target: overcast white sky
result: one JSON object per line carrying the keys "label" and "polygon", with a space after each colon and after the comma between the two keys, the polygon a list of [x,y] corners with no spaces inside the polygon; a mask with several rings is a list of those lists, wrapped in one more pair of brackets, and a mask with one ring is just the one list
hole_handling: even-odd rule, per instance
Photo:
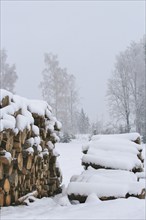
{"label": "overcast white sky", "polygon": [[6,48],[8,55],[8,62],[16,64],[17,73],[19,77],[16,87],[16,93],[29,98],[41,98],[41,91],[37,88],[41,78],[41,73],[44,67],[44,62],[43,60],[45,52],[51,52],[58,55],[61,67],[66,67],[69,73],[74,74],[76,78],[81,98],[81,103],[88,115],[94,120],[97,116],[105,118],[107,106],[105,100],[107,81],[111,74],[114,64],[116,55],[121,51],[125,50],[131,41],[139,41],[143,36],[145,32],[145,1],[97,1],[26,1],[12,1],[1,0],[1,48]]}

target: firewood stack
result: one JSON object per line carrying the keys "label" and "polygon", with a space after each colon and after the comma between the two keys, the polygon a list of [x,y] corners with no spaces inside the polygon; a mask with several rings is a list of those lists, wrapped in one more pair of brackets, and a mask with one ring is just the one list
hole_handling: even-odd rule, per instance
{"label": "firewood stack", "polygon": [[59,156],[55,149],[55,144],[59,139],[55,131],[61,130],[61,124],[56,118],[52,116],[52,111],[50,106],[46,102],[37,100],[29,100],[15,95],[5,90],[1,90],[0,93],[0,164],[0,206],[8,206],[12,204],[17,204],[19,198],[35,190],[38,192],[38,197],[40,198],[44,196],[51,196],[59,192],[62,179],[61,172],[57,162],[57,156]]}
{"label": "firewood stack", "polygon": [[[139,134],[137,133],[132,133],[128,134],[124,134],[104,135],[94,135],[91,140],[87,145],[83,146],[83,152],[84,154],[82,158],[82,164],[86,170],[87,169],[89,165],[96,169],[104,168],[105,169],[115,169],[126,170],[134,172],[134,173],[143,171],[143,163],[144,161],[142,157],[142,151],[143,147],[141,144],[141,139]],[[99,159],[102,158],[102,160]]]}
{"label": "firewood stack", "polygon": [[138,197],[136,198],[144,199],[146,193],[144,181],[140,181],[139,176],[144,176],[144,159],[142,155],[143,145],[141,145],[141,141],[139,133],[129,133],[131,134],[99,135],[94,135],[91,139],[87,144],[83,146],[83,151],[82,164],[85,170],[79,175],[74,175],[71,179],[67,189],[67,193],[70,200],[78,200],[81,202],[85,202],[88,196],[92,193],[96,194],[101,200],[107,200],[119,198],[127,198],[131,196]]}

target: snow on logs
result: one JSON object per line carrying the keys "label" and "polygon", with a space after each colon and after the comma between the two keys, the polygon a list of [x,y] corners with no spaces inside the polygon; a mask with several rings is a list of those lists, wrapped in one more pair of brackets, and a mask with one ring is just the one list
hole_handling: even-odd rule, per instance
{"label": "snow on logs", "polygon": [[82,164],[86,170],[80,175],[76,175],[71,178],[71,182],[69,183],[67,191],[69,199],[74,200],[78,200],[81,202],[85,202],[88,196],[93,193],[97,195],[101,200],[105,200],[119,198],[126,198],[130,196],[134,196],[140,198],[145,198],[145,187],[143,182],[139,182],[137,176],[136,172],[143,172],[143,159],[141,154],[142,150],[142,146],[140,143],[140,135],[136,133],[130,133],[132,134],[109,135],[97,135],[93,136],[87,144],[83,146],[83,151]]}
{"label": "snow on logs", "polygon": [[131,134],[100,135],[96,135],[92,137],[91,141],[84,146],[83,147],[83,152],[84,154],[82,158],[82,163],[85,167],[85,169],[89,166],[91,166],[95,168],[118,169],[136,172],[141,172],[143,169],[143,159],[141,154],[142,150],[142,146],[140,143],[140,135],[137,133],[129,133]]}
{"label": "snow on logs", "polygon": [[49,196],[53,195],[59,191],[62,178],[60,170],[58,166],[57,159],[58,154],[55,149],[55,144],[59,139],[55,132],[61,130],[61,125],[54,116],[53,118],[51,107],[46,102],[37,100],[29,100],[13,94],[5,90],[0,90],[0,206],[16,204],[20,201],[20,198],[31,192],[36,190],[38,193],[38,197]]}

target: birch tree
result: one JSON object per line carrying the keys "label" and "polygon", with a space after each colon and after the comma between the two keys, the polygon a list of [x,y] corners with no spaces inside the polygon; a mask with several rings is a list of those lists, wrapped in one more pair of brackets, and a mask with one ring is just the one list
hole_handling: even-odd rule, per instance
{"label": "birch tree", "polygon": [[56,56],[51,53],[47,54],[47,52],[44,57],[45,67],[45,68],[42,73],[43,78],[39,86],[41,87],[42,93],[43,98],[51,105],[54,110],[54,113],[58,119],[62,122],[63,126],[63,132],[72,133],[75,129],[74,122],[75,124],[74,117],[77,107],[77,105],[78,95],[76,89],[75,81],[75,77],[72,75],[67,73],[67,69],[65,68],[61,68],[59,64],[58,57]]}
{"label": "birch tree", "polygon": [[123,121],[125,124],[125,132],[129,132],[131,128],[141,134],[146,138],[146,100],[146,81],[145,58],[145,48],[146,42],[145,37],[138,42],[132,42],[128,48],[125,51],[120,53],[116,58],[116,61],[113,74],[112,75],[108,82],[108,94],[110,110],[112,117],[117,120],[117,123],[121,123]]}
{"label": "birch tree", "polygon": [[127,51],[128,55],[128,61],[129,71],[130,77],[131,77],[129,81],[130,85],[131,93],[133,98],[132,100],[131,107],[133,108],[133,112],[135,121],[134,122],[136,129],[139,133],[143,133],[144,119],[144,112],[146,111],[145,104],[145,99],[144,101],[145,93],[145,73],[146,75],[145,68],[145,59],[144,44],[144,39],[137,43],[133,42],[130,46]]}
{"label": "birch tree", "polygon": [[113,117],[117,119],[117,121],[119,121],[123,120],[123,121],[125,124],[125,132],[129,132],[131,127],[130,121],[131,111],[130,106],[131,98],[129,80],[130,76],[129,75],[127,62],[126,57],[124,53],[120,53],[120,55],[116,57],[115,71],[114,69],[114,71],[111,79],[109,79],[108,86],[108,95],[109,99],[110,111]]}

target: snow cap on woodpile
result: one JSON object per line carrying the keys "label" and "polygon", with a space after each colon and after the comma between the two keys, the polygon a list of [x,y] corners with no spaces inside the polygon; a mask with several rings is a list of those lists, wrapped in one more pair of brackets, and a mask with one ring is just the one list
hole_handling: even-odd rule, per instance
{"label": "snow cap on woodpile", "polygon": [[[21,97],[17,95],[13,95],[12,93],[7,91],[1,88],[0,93],[0,117],[1,121],[0,128],[0,132],[9,129],[11,129],[16,132],[23,131],[26,127],[29,131],[31,126],[33,130],[33,132],[37,135],[39,135],[39,131],[38,127],[34,124],[34,116],[38,116],[45,117],[47,122],[46,123],[46,130],[50,128],[48,127],[51,126],[51,131],[60,130],[61,128],[61,123],[57,121],[57,120],[52,114],[52,109],[48,104],[47,102],[40,100],[32,100]],[[15,114],[17,114],[16,118]]]}

